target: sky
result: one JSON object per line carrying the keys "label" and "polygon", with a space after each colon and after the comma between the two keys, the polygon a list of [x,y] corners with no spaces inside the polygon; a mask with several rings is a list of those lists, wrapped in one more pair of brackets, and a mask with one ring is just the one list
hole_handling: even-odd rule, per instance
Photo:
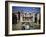
{"label": "sky", "polygon": [[26,7],[16,6],[12,6],[12,11],[15,12],[19,11],[24,12],[26,12],[33,13],[31,12],[35,13],[39,13],[40,11],[40,7]]}

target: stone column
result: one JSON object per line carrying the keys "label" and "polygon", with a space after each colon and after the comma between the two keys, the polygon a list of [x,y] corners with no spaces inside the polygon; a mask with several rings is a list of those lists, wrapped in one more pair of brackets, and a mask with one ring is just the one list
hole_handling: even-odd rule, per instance
{"label": "stone column", "polygon": [[33,13],[33,22],[35,22],[35,13]]}
{"label": "stone column", "polygon": [[39,14],[37,14],[37,24],[39,24]]}
{"label": "stone column", "polygon": [[20,20],[22,23],[22,14],[20,14]]}

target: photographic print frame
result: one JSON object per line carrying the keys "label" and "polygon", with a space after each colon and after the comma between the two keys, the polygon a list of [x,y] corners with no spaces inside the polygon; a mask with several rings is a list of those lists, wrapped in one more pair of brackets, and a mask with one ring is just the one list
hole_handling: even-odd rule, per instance
{"label": "photographic print frame", "polygon": [[[41,3],[39,2],[39,3],[38,2],[20,2],[20,1],[5,1],[5,34],[6,36],[16,36],[16,35],[34,35],[34,34],[44,34],[45,33],[45,3]],[[12,11],[11,9],[13,8],[11,6],[20,6],[21,5],[22,7],[24,6],[25,7],[27,6],[27,7],[32,7],[33,6],[33,7],[35,6],[36,8],[37,6],[35,6],[35,4],[42,5],[42,7],[43,9],[42,9],[43,11],[42,11],[43,13],[42,13],[43,15],[42,15],[43,17],[40,18],[44,21],[42,22],[43,24],[42,24],[43,26],[41,26],[42,32],[39,32],[38,30],[35,31],[35,33],[30,33],[30,31],[32,32],[31,30],[22,30],[22,31],[21,30],[18,30],[18,31],[17,30],[14,30],[14,32],[12,32],[12,29],[9,29],[13,27],[11,25],[12,25],[12,22],[11,21],[13,20],[11,19],[12,18],[11,15],[13,14],[11,13]],[[9,24],[9,19],[11,23]],[[9,4],[11,5],[9,6]],[[14,3],[15,5],[13,5]],[[34,5],[32,5],[33,3]],[[23,3],[25,3],[23,4]],[[19,32],[17,33],[17,32]],[[23,32],[25,32],[23,33]],[[31,5],[30,4],[31,4]],[[10,13],[10,14],[9,13]],[[9,17],[10,16],[10,17]],[[43,19],[42,18],[43,18]],[[11,24],[11,25],[10,25]],[[10,26],[11,26],[11,27]],[[43,29],[42,28],[43,28]],[[34,31],[33,31],[34,32]],[[38,32],[37,32],[38,31]],[[16,33],[15,32],[16,32]],[[26,33],[25,33],[26,32]],[[28,32],[28,33],[27,33]]]}

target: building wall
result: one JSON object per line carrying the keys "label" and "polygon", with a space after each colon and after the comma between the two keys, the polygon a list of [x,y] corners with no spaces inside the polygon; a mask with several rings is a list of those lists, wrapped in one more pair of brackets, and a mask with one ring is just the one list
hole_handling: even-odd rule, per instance
{"label": "building wall", "polygon": [[[31,18],[29,19],[30,22],[31,22],[31,20],[32,20],[32,22],[34,22],[37,21],[36,23],[39,24],[39,21],[38,21],[39,20],[39,14],[36,15],[36,18],[37,20],[35,20],[35,13],[31,13],[31,15],[28,14],[25,15],[25,14],[20,14],[20,21],[23,22],[23,17],[27,17],[28,18],[32,16],[32,19]],[[24,21],[27,22],[27,21]],[[30,19],[31,19],[31,20]]]}

